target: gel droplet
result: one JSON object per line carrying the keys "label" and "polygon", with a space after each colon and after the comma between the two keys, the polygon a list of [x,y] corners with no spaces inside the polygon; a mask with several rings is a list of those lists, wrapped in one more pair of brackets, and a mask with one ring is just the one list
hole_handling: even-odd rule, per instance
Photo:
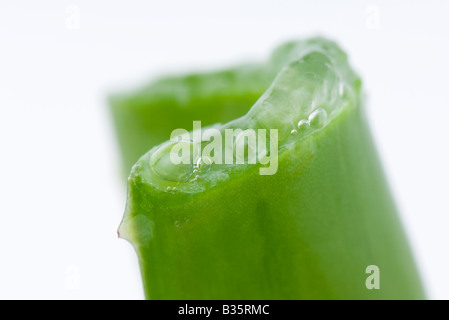
{"label": "gel droplet", "polygon": [[188,181],[192,174],[192,168],[193,166],[190,162],[190,151],[192,146],[192,142],[188,141],[180,141],[162,145],[151,157],[150,164],[153,171],[158,177],[168,181],[183,182]]}
{"label": "gel droplet", "polygon": [[303,119],[298,122],[298,129],[302,131],[303,131],[309,128],[310,124],[308,120]]}
{"label": "gel droplet", "polygon": [[[204,156],[206,157],[200,157],[197,162],[195,167],[199,172],[203,172],[207,171],[211,168],[212,164],[212,160],[208,157]],[[195,172],[195,169],[194,170]]]}
{"label": "gel droplet", "polygon": [[176,187],[170,187],[170,186],[166,188],[167,192],[172,193],[178,190],[177,189]]}
{"label": "gel droplet", "polygon": [[318,109],[314,111],[309,115],[308,119],[311,127],[316,128],[320,128],[324,126],[327,120],[327,114],[325,110],[321,108],[318,108]]}

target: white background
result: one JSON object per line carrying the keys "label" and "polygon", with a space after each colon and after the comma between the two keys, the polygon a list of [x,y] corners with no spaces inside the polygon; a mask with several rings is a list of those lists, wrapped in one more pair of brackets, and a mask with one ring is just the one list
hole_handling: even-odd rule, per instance
{"label": "white background", "polygon": [[285,40],[320,34],[337,40],[349,54],[352,63],[363,78],[368,100],[368,111],[373,133],[419,264],[430,298],[449,298],[449,189],[448,112],[449,1],[245,1],[241,0],[205,1],[72,0],[32,1],[2,0],[0,9],[0,298],[109,299],[143,298],[136,258],[130,245],[115,236],[125,203],[125,189],[121,182],[119,153],[105,99],[108,93],[136,86],[164,72],[217,68],[244,61],[264,59],[273,47]]}

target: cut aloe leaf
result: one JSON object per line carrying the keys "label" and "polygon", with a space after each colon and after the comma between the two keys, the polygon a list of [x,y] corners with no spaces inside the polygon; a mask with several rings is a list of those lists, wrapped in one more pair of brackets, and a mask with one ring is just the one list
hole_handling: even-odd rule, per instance
{"label": "cut aloe leaf", "polygon": [[[194,130],[188,135],[180,135],[178,141],[190,151],[191,161],[177,165],[168,157],[178,144],[170,141],[153,148],[136,163],[129,177],[127,208],[118,233],[132,243],[138,255],[146,298],[155,299],[424,299],[422,285],[374,146],[364,114],[360,79],[349,66],[346,55],[332,42],[318,37],[305,41],[289,43],[276,50],[272,59],[280,71],[270,86],[245,116],[223,125],[214,126],[215,132],[221,133],[222,151],[232,151],[233,164],[220,164],[203,154],[211,141]],[[266,148],[254,148],[240,136],[251,130],[267,130],[270,134]],[[240,140],[246,145],[241,164],[237,163],[240,157],[236,152]],[[226,133],[231,129],[241,129],[233,133],[231,147],[226,140]],[[250,149],[261,159],[270,160],[250,163]]]}
{"label": "cut aloe leaf", "polygon": [[109,101],[121,150],[124,171],[127,177],[131,168],[139,158],[154,146],[165,142],[174,128],[188,128],[194,120],[201,120],[203,125],[210,125],[216,123],[223,123],[244,115],[264,92],[271,83],[276,75],[289,59],[304,53],[305,50],[310,50],[310,46],[305,45],[299,46],[290,43],[278,48],[265,64],[245,65],[222,71],[176,77],[169,77],[163,78],[135,91],[111,96]]}

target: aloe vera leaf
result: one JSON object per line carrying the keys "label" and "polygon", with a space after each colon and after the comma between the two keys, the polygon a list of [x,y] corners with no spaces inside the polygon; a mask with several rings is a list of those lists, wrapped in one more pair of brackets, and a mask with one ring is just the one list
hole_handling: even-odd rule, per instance
{"label": "aloe vera leaf", "polygon": [[[188,166],[181,170],[174,164],[154,160],[170,148],[169,142],[153,148],[136,163],[129,178],[127,208],[119,229],[120,236],[133,244],[139,260],[146,298],[151,299],[420,299],[425,297],[422,285],[374,146],[364,114],[360,80],[348,64],[346,56],[334,43],[321,38],[315,38],[308,41],[286,44],[275,54],[286,64],[272,84],[246,115],[219,127],[222,132],[228,128],[279,129],[278,171],[273,175],[259,175],[262,165],[213,165],[193,179],[181,179],[180,171],[194,169]],[[366,267],[376,264],[380,271],[380,289],[369,290],[366,286]],[[297,126],[302,120],[309,121],[307,126]]]}

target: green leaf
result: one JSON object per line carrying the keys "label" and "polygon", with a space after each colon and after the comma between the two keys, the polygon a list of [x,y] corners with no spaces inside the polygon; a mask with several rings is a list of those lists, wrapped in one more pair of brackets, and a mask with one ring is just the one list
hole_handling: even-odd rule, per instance
{"label": "green leaf", "polygon": [[[360,79],[348,65],[347,57],[335,43],[321,38],[314,38],[309,40],[289,43],[277,49],[271,58],[272,68],[279,71],[273,82],[246,115],[223,125],[213,126],[221,134],[223,151],[229,147],[225,133],[228,129],[277,131],[278,148],[257,149],[257,159],[271,156],[271,162],[249,164],[249,143],[243,163],[196,165],[203,160],[202,153],[210,141],[198,136],[195,130],[185,141],[192,152],[192,162],[179,167],[167,160],[174,142],[167,142],[150,150],[135,165],[129,177],[128,200],[125,215],[119,228],[120,236],[132,243],[138,255],[146,297],[150,299],[417,299],[424,298],[422,285],[374,146],[364,113]],[[262,174],[275,161],[278,165],[274,174]]]}

